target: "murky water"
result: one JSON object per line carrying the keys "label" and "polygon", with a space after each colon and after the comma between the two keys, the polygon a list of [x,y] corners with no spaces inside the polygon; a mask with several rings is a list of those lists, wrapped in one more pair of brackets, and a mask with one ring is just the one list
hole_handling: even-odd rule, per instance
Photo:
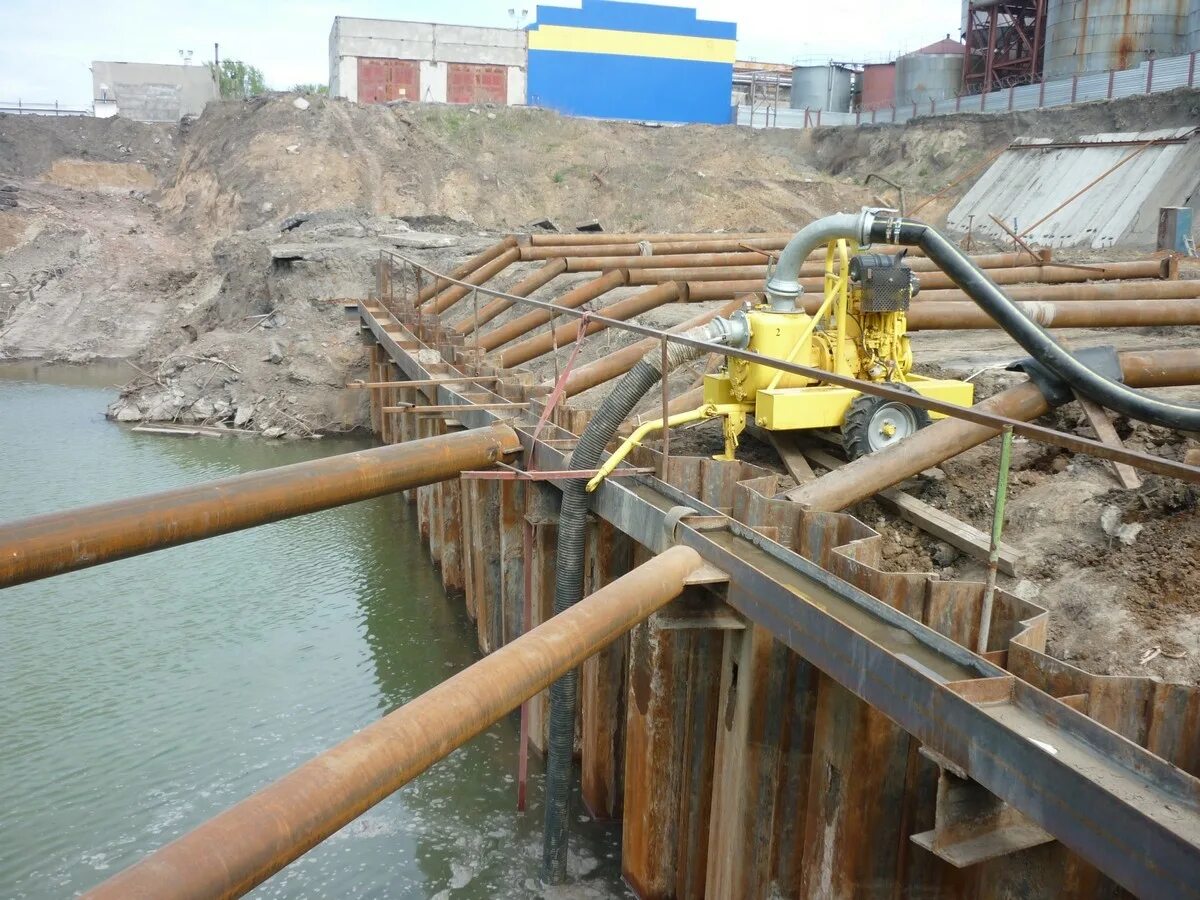
{"label": "murky water", "polygon": [[[416,529],[414,509],[398,498],[381,498],[0,591],[0,897],[59,897],[85,890],[474,661],[474,634],[459,599],[447,598]],[[540,859],[540,762],[531,759],[531,813],[516,814],[517,721],[512,715],[256,890],[256,897],[485,897],[530,895]],[[277,443],[236,439],[190,439],[137,434],[102,418],[113,388],[88,385],[96,372],[0,368],[0,520],[186,484],[366,446],[352,441]],[[618,829],[578,821],[574,850],[576,885],[567,896],[624,896],[617,873]],[[122,380],[126,372],[110,372],[100,381]]]}

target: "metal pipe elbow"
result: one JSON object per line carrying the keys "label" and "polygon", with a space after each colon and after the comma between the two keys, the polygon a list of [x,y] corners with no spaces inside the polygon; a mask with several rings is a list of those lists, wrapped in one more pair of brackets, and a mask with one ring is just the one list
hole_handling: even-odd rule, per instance
{"label": "metal pipe elbow", "polygon": [[874,210],[866,209],[856,214],[843,213],[835,214],[818,219],[800,229],[786,245],[766,283],[767,300],[784,302],[798,297],[803,290],[798,277],[801,268],[813,250],[830,241],[842,238],[857,240],[861,244],[869,243],[870,231],[875,218]]}

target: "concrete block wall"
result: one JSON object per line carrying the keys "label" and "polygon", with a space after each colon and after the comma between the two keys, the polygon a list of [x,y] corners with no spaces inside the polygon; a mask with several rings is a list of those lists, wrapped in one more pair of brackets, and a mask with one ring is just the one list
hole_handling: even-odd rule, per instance
{"label": "concrete block wall", "polygon": [[522,104],[526,101],[526,34],[523,30],[488,28],[344,17],[336,17],[331,31],[329,42],[330,95],[361,102],[358,77],[360,58],[419,61],[420,77],[420,96],[407,98],[428,102],[447,102],[450,65],[459,63],[505,67],[507,103]]}
{"label": "concrete block wall", "polygon": [[105,117],[116,115],[138,121],[154,123],[175,123],[185,116],[199,116],[208,102],[219,98],[218,88],[208,68],[203,65],[181,65],[94,61],[92,65],[93,93],[97,115]]}

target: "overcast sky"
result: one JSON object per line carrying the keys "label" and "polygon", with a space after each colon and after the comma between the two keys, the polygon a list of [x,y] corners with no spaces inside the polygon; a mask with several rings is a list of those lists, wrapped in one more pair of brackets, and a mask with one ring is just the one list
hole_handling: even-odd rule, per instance
{"label": "overcast sky", "polygon": [[[334,17],[340,15],[510,27],[518,24],[508,9],[529,10],[525,22],[534,20],[536,3],[519,4],[511,0],[345,0],[333,3],[310,0],[48,0],[0,0],[0,101],[22,100],[84,106],[92,101],[90,62],[97,59],[178,64],[180,50],[192,50],[193,64],[212,59],[213,43],[218,41],[222,58],[239,58],[260,68],[271,88],[286,89],[297,83],[328,82],[327,40]],[[911,50],[959,31],[961,0],[865,0],[841,5],[799,0],[658,0],[666,5],[695,6],[702,17],[738,23],[738,58],[786,63],[805,58],[876,59]],[[546,5],[579,6],[571,0],[559,0]]]}

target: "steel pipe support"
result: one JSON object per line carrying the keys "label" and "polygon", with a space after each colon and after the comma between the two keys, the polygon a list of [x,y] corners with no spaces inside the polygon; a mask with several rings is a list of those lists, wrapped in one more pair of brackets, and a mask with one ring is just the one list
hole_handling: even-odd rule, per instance
{"label": "steel pipe support", "polygon": [[[515,318],[496,328],[479,336],[478,347],[485,351],[490,351],[523,335],[556,317],[550,310],[538,308]],[[554,301],[555,305],[567,309],[574,309],[626,284],[628,273],[622,269],[615,269],[580,285],[566,292]]]}
{"label": "steel pipe support", "polygon": [[[566,271],[566,264],[564,259],[553,259],[520,281],[505,293],[520,297],[527,297]],[[489,299],[479,310],[477,317],[474,311],[452,327],[460,334],[470,334],[479,326],[489,322],[514,305],[514,301],[501,297]]]}
{"label": "steel pipe support", "polygon": [[[515,237],[509,236],[458,266],[450,273],[450,277],[458,280],[462,280],[484,265],[490,262],[507,251],[518,247],[518,242]],[[451,282],[438,278],[434,278],[431,284],[424,286],[419,293],[414,305],[419,306],[445,289],[451,286]]]}
{"label": "steel pipe support", "polygon": [[[508,249],[461,280],[473,286],[483,285],[508,267],[520,259],[520,250],[514,247]],[[428,307],[435,313],[439,315],[470,293],[471,287],[461,284],[451,286],[431,301]]]}
{"label": "steel pipe support", "polygon": [[[947,417],[889,447],[858,459],[826,475],[787,492],[785,496],[813,510],[836,511],[849,507],[883,490],[986,441],[1000,433],[999,429]],[[1190,350],[1143,351],[1118,353],[1125,385],[1138,388],[1200,384],[1200,353]],[[1040,390],[1030,381],[997,394],[975,406],[978,410],[1024,421],[1030,421],[1048,412],[1050,407]]]}
{"label": "steel pipe support", "polygon": [[243,474],[198,485],[26,518],[0,525],[0,588],[226,533],[453,478],[464,470],[488,466],[521,448],[517,434],[506,425],[496,425]]}
{"label": "steel pipe support", "polygon": [[209,900],[243,895],[408,782],[678,596],[689,577],[703,562],[694,549],[679,546],[670,548],[425,693],[84,895],[92,900]]}

